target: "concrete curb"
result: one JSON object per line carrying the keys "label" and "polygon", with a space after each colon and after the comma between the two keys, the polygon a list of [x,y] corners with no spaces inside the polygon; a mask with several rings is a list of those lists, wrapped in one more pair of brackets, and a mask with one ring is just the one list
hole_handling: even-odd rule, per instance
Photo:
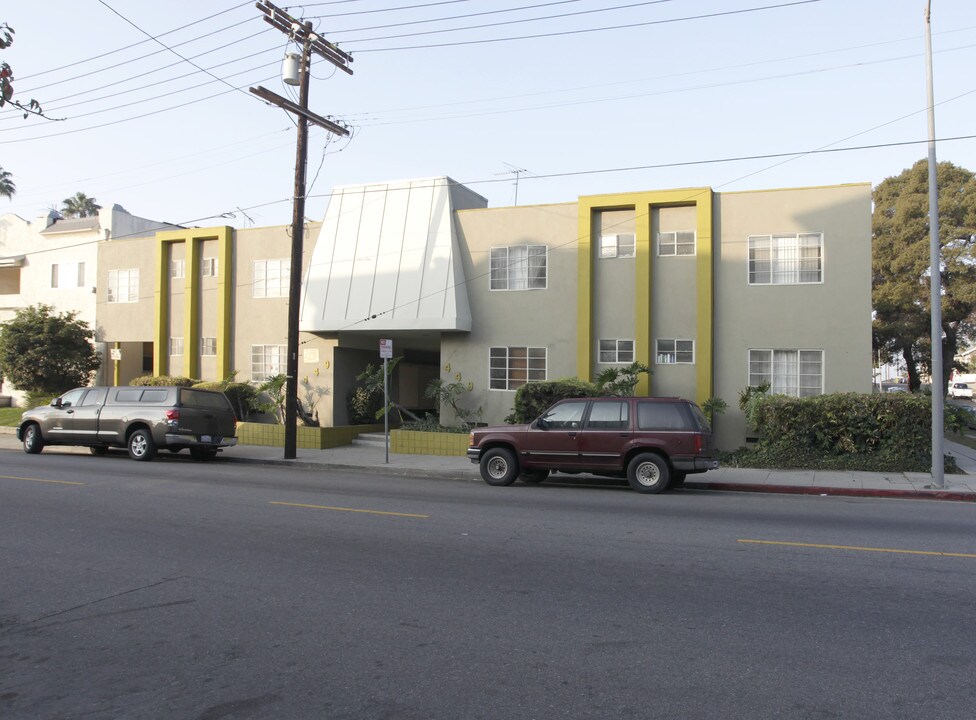
{"label": "concrete curb", "polygon": [[365,473],[378,473],[399,476],[407,476],[471,481],[475,480],[482,481],[478,471],[456,470],[442,470],[418,468],[406,468],[389,465],[357,465],[345,463],[334,463],[312,462],[297,460],[227,457],[221,456],[220,462],[267,465],[296,468],[308,470],[335,470]]}
{"label": "concrete curb", "polygon": [[825,496],[872,497],[880,498],[934,500],[965,502],[976,502],[976,494],[952,491],[934,490],[929,491],[884,489],[770,485],[739,483],[686,482],[684,487],[699,490],[728,491],[783,494],[793,494]]}

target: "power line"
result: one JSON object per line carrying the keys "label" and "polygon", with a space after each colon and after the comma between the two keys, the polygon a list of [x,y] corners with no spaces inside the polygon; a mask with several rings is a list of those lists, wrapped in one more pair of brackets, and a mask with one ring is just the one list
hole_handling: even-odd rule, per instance
{"label": "power line", "polygon": [[[432,44],[426,45],[404,46],[380,48],[367,48],[356,51],[360,53],[439,48],[483,44],[521,40],[557,37],[578,34],[668,24],[693,20],[705,19],[763,11],[820,2],[823,0],[797,0],[791,2],[753,8],[704,14],[670,19],[649,21],[596,28],[590,28],[529,35]],[[354,44],[365,40],[346,40],[346,44]]]}
{"label": "power line", "polygon": [[164,48],[172,53],[187,63],[229,87],[234,91],[238,91],[249,97],[243,90],[232,85],[224,80],[198,65],[161,41],[156,37],[147,32],[113,8],[104,0],[97,1],[120,18]]}
{"label": "power line", "polygon": [[[583,0],[556,0],[552,2],[524,6],[471,13],[420,20],[357,28],[351,28],[336,32],[335,34],[348,32],[365,31],[439,22],[498,14],[504,14],[546,7],[576,3]],[[310,16],[314,19],[323,19],[335,16],[323,15],[325,16]]]}
{"label": "power line", "polygon": [[[146,39],[84,59],[46,70],[40,71],[33,74],[21,77],[20,80],[25,80],[66,69],[109,56],[150,42]],[[251,4],[250,0],[240,4],[165,32],[160,33],[158,37],[162,37],[201,23],[223,14]],[[188,42],[208,36],[215,33],[208,34],[192,39]],[[242,23],[238,23],[222,29],[228,29]],[[33,89],[25,92],[34,92]],[[248,18],[249,22],[254,18]]]}
{"label": "power line", "polygon": [[[642,6],[663,4],[674,0],[644,0],[646,1],[622,5],[530,18],[526,18],[454,28],[450,28],[368,38],[362,38],[346,42],[365,42],[413,37],[496,27],[564,18],[633,8]],[[375,28],[364,28],[354,30],[336,31],[335,35],[364,30],[369,30]],[[399,25],[409,25],[418,23],[403,23],[396,25],[378,27],[395,27]],[[493,11],[497,12],[510,12],[508,11]],[[420,22],[432,22],[430,21],[416,21]],[[540,6],[527,6],[531,7],[542,7]],[[477,15],[490,13],[478,13]]]}

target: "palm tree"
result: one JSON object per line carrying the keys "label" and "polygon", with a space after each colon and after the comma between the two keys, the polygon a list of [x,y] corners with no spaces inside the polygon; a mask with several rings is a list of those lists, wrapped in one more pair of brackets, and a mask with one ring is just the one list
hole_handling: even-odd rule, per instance
{"label": "palm tree", "polygon": [[96,203],[95,198],[90,198],[81,192],[77,192],[74,196],[64,199],[61,211],[62,215],[66,218],[81,218],[95,215],[102,207]]}
{"label": "palm tree", "polygon": [[4,170],[0,166],[0,195],[11,200],[16,190],[11,173]]}

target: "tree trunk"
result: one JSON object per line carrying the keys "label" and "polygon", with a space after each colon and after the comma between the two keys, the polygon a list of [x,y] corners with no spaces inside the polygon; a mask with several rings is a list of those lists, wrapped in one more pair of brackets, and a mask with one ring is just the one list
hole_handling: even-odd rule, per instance
{"label": "tree trunk", "polygon": [[920,388],[921,384],[916,362],[910,346],[904,346],[902,350],[903,359],[905,360],[907,372],[909,380],[909,388],[910,392],[917,392]]}

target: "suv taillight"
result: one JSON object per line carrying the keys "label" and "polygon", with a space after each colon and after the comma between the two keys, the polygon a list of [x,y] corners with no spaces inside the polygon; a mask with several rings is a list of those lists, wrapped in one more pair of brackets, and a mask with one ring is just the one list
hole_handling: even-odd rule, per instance
{"label": "suv taillight", "polygon": [[694,437],[694,452],[697,454],[701,454],[704,449],[704,436],[700,433],[696,433]]}
{"label": "suv taillight", "polygon": [[170,409],[165,412],[165,416],[167,420],[179,420],[179,416],[180,414],[178,409]]}

